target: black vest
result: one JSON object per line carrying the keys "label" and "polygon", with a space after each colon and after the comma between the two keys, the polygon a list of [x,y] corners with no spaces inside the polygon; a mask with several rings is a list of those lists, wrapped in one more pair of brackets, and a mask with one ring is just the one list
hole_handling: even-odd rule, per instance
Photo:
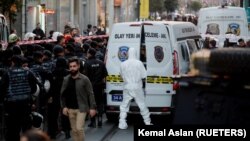
{"label": "black vest", "polygon": [[32,71],[39,82],[39,83],[44,84],[44,80],[45,81],[42,77],[41,74],[43,71],[43,66],[38,64],[34,64],[33,66],[32,64],[31,71]]}
{"label": "black vest", "polygon": [[9,81],[8,89],[7,94],[6,100],[9,101],[16,101],[29,100],[31,95],[31,88],[29,82],[29,72],[30,71],[19,68],[17,69],[12,69],[8,71]]}

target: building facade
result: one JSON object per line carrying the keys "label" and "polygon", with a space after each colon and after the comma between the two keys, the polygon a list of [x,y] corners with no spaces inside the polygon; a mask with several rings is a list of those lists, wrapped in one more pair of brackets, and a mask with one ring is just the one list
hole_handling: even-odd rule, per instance
{"label": "building facade", "polygon": [[[138,4],[139,0],[22,0],[22,12],[18,16],[17,22],[12,26],[17,30],[20,37],[24,37],[25,33],[31,32],[36,28],[36,24],[39,23],[41,24],[41,28],[45,31],[46,35],[48,36],[50,30],[64,32],[64,27],[67,23],[74,27],[79,28],[81,35],[86,28],[88,24],[95,26],[103,26],[107,28],[107,32],[111,30],[113,24],[117,22],[135,21],[138,20]],[[22,26],[19,24],[22,23]]]}

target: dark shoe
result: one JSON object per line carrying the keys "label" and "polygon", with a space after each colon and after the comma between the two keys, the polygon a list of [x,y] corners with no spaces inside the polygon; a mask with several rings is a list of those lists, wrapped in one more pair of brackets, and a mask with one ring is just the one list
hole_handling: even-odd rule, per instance
{"label": "dark shoe", "polygon": [[97,119],[98,123],[98,127],[102,127],[102,114],[98,114]]}
{"label": "dark shoe", "polygon": [[90,121],[91,119],[91,121],[89,125],[87,126],[89,127],[96,128],[96,117],[94,116],[95,117],[91,117]]}
{"label": "dark shoe", "polygon": [[65,134],[65,138],[67,139],[71,138],[70,131],[66,131]]}
{"label": "dark shoe", "polygon": [[96,128],[96,123],[95,122],[91,122],[88,126],[89,127]]}
{"label": "dark shoe", "polygon": [[51,141],[52,140],[56,140],[56,136],[50,136]]}
{"label": "dark shoe", "polygon": [[102,121],[98,121],[98,127],[102,127]]}

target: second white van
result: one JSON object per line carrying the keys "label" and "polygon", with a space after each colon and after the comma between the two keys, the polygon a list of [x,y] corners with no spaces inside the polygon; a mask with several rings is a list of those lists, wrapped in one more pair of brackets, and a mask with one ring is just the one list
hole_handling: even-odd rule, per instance
{"label": "second white van", "polygon": [[[246,40],[249,39],[248,34],[249,36],[249,31],[248,26],[247,17],[245,9],[241,7],[221,6],[217,6],[219,7],[213,7],[203,8],[199,11],[198,26],[198,30],[202,35],[204,39],[206,36],[210,36],[216,38],[218,41],[217,45],[218,47],[222,47],[224,43],[226,36],[226,34],[231,34],[235,35],[237,39],[242,38]],[[237,43],[238,39],[237,41],[234,41]]]}

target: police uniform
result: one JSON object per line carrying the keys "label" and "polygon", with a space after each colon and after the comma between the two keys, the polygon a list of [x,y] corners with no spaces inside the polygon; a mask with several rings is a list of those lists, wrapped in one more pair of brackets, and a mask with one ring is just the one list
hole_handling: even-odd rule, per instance
{"label": "police uniform", "polygon": [[[90,48],[88,52],[92,56],[85,62],[84,67],[84,73],[89,79],[91,81],[94,93],[97,106],[97,110],[98,112],[97,116],[98,120],[98,126],[102,126],[102,117],[104,106],[104,97],[103,93],[104,89],[104,81],[103,83],[104,78],[108,75],[107,70],[104,63],[102,61],[95,58],[96,52],[96,50],[92,48]],[[95,127],[95,117],[93,117],[92,119],[91,117],[91,122],[89,126],[91,127]]]}
{"label": "police uniform", "polygon": [[15,67],[10,69],[3,75],[1,83],[1,93],[3,94],[4,102],[4,106],[7,117],[6,120],[7,128],[6,141],[19,141],[20,137],[19,136],[21,129],[23,132],[31,128],[31,120],[30,116],[31,112],[31,107],[32,101],[31,94],[35,92],[36,91],[36,87],[37,81],[33,73],[20,67]]}

